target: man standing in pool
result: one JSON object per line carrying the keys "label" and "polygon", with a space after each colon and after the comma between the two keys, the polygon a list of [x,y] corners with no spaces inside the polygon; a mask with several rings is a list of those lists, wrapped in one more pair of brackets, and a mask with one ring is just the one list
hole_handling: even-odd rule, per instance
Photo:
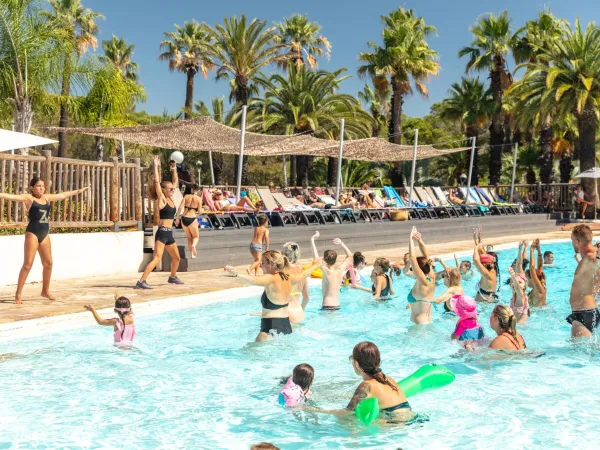
{"label": "man standing in pool", "polygon": [[[343,242],[338,237],[332,241],[334,245],[342,247],[346,255],[346,257],[343,262],[336,264],[338,254],[333,250],[325,250],[323,258],[323,262],[320,266],[322,273],[322,283],[323,303],[322,310],[331,311],[335,311],[340,309],[339,294],[343,276],[347,271],[350,265],[353,261],[353,254]],[[319,257],[314,239],[319,238],[320,234],[317,230],[311,239],[311,243],[313,254],[313,259],[318,261]]]}
{"label": "man standing in pool", "polygon": [[581,224],[572,229],[571,239],[575,252],[579,254],[581,258],[574,275],[570,295],[570,302],[572,314],[568,316],[566,320],[572,325],[572,337],[584,337],[591,336],[595,329],[600,326],[600,312],[596,306],[594,290],[598,276],[598,261],[596,258],[596,249],[592,244],[592,232],[589,226]]}

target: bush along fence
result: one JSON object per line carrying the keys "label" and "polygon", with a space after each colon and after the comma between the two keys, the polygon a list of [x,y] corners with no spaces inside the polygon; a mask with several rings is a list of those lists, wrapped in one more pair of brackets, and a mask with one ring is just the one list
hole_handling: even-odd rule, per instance
{"label": "bush along fence", "polygon": [[[50,151],[42,151],[43,156],[0,154],[0,188],[3,192],[17,195],[29,192],[29,182],[35,175],[45,181],[47,193],[53,194],[89,187],[88,191],[65,200],[53,202],[50,218],[51,227],[74,228],[111,228],[117,231],[122,228],[142,227],[143,204],[140,160],[135,158],[133,163],[120,163],[116,157],[110,162],[96,162],[53,157]],[[4,200],[0,200],[0,228],[24,228],[27,224],[27,212],[23,203]]]}

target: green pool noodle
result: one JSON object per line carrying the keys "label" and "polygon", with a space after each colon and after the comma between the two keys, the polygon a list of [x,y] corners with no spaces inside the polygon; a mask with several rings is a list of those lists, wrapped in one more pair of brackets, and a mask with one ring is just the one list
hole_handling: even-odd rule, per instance
{"label": "green pool noodle", "polygon": [[[400,381],[398,384],[407,398],[429,390],[441,388],[450,384],[454,381],[455,377],[454,373],[444,366],[432,364],[421,367],[408,377]],[[379,415],[380,410],[377,398],[372,397],[361,401],[357,406],[355,412],[356,417],[366,426],[370,425]]]}
{"label": "green pool noodle", "polygon": [[454,373],[445,367],[438,365],[430,364],[420,368],[411,375],[398,383],[407,398],[429,390],[441,388],[448,385],[454,381],[455,377]]}
{"label": "green pool noodle", "polygon": [[378,399],[374,397],[368,398],[360,402],[357,406],[355,410],[355,414],[358,419],[366,426],[370,425],[379,415],[380,410],[379,406]]}

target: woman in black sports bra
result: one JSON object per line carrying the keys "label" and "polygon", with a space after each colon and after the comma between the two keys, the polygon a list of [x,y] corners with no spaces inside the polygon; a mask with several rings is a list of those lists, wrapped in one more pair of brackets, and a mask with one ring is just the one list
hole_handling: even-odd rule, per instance
{"label": "woman in black sports bra", "polygon": [[[180,219],[182,226],[187,238],[188,248],[190,251],[192,259],[197,258],[197,249],[196,249],[199,239],[199,228],[197,218],[199,213],[202,209],[202,200],[198,195],[200,188],[196,183],[191,186],[191,193],[184,196],[183,201],[179,204],[179,209],[177,214],[179,218],[175,222],[176,227]],[[183,216],[181,212],[183,208]]]}
{"label": "woman in black sports bra", "polygon": [[160,182],[159,167],[159,159],[156,155],[154,158],[154,180],[153,185],[149,187],[147,194],[150,199],[154,200],[154,207],[159,210],[159,219],[158,229],[155,236],[155,245],[153,258],[147,266],[142,276],[136,285],[136,288],[143,289],[153,289],[146,281],[149,275],[159,263],[166,248],[171,258],[171,272],[167,283],[176,284],[184,284],[177,276],[177,271],[180,260],[179,252],[173,234],[173,224],[175,219],[176,209],[173,198],[173,194],[178,183],[176,164],[172,161],[170,167],[172,178],[172,182],[166,181]]}
{"label": "woman in black sports bra", "polygon": [[286,257],[277,251],[270,250],[263,253],[261,263],[264,275],[260,276],[253,276],[249,274],[239,274],[230,266],[226,266],[225,270],[233,276],[238,277],[250,284],[265,287],[261,299],[262,310],[260,331],[255,342],[261,342],[271,339],[273,332],[283,334],[291,334],[292,330],[288,310],[289,297],[292,290],[292,282],[296,283],[309,277],[314,270],[319,265],[319,261],[313,261],[312,265],[298,274],[290,274],[290,264]]}
{"label": "woman in black sports bra", "polygon": [[16,195],[0,193],[0,199],[24,203],[28,213],[29,221],[25,234],[25,242],[24,261],[19,275],[15,299],[16,304],[22,304],[22,290],[32,266],[36,253],[39,253],[43,268],[43,284],[41,296],[52,300],[56,300],[49,290],[53,262],[49,235],[50,203],[54,201],[60,201],[86,191],[88,188],[56,194],[45,194],[45,186],[44,181],[35,176],[29,184],[31,192],[27,194]]}

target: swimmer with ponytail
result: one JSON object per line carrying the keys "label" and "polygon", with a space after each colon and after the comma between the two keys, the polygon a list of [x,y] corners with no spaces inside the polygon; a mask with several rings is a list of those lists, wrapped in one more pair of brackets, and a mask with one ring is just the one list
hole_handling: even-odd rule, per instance
{"label": "swimmer with ponytail", "polygon": [[490,327],[496,332],[497,336],[490,344],[489,348],[496,350],[510,351],[512,352],[526,349],[526,345],[523,337],[516,331],[517,319],[512,309],[504,305],[497,305],[492,312],[490,319]]}
{"label": "swimmer with ponytail", "polygon": [[85,305],[84,308],[92,313],[97,323],[104,326],[113,326],[114,332],[114,343],[118,346],[132,346],[136,332],[135,323],[135,318],[131,306],[130,300],[126,297],[115,294],[115,301],[114,312],[118,313],[118,318],[105,319],[101,318],[95,309],[92,305]]}

